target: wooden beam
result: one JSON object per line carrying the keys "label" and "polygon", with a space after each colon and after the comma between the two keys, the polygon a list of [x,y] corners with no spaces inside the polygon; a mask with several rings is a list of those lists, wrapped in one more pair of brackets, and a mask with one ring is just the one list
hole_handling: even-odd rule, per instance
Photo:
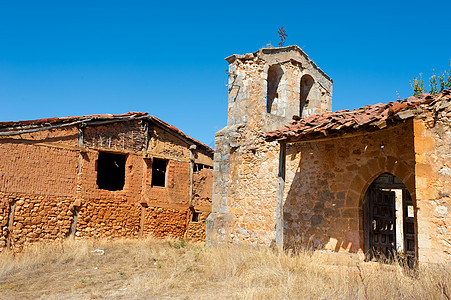
{"label": "wooden beam", "polygon": [[283,249],[284,236],[283,235],[284,228],[283,211],[283,199],[285,184],[286,162],[286,143],[280,141],[279,162],[278,182],[277,189],[276,216],[276,245],[279,249]]}

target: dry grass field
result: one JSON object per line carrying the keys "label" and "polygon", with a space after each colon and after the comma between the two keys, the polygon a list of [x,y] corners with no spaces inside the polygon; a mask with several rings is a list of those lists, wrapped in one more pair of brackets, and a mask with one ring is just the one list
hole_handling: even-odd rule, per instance
{"label": "dry grass field", "polygon": [[147,239],[143,240],[90,241],[84,240],[78,241],[68,240],[62,243],[42,244],[29,247],[24,253],[14,256],[9,253],[0,253],[0,299],[213,299],[451,299],[451,269],[449,265],[422,266],[416,271],[410,271],[396,265],[360,262],[353,256],[327,254],[323,252],[278,253],[266,248],[235,246],[216,248],[204,248],[202,244]]}

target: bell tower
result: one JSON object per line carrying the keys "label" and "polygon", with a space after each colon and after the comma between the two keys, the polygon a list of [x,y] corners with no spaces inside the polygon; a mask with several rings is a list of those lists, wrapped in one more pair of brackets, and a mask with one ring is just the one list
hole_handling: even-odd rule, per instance
{"label": "bell tower", "polygon": [[332,80],[297,46],[289,46],[274,48],[263,48],[256,52],[242,55],[232,55],[225,59],[229,63],[228,100],[228,115],[227,126],[215,134],[215,151],[213,195],[213,203],[212,212],[207,221],[207,245],[219,242],[238,242],[264,244],[269,244],[274,240],[276,215],[275,204],[270,202],[275,198],[274,178],[277,168],[278,146],[276,142],[271,143],[265,142],[262,137],[264,133],[289,124],[293,119],[331,111],[332,103]]}

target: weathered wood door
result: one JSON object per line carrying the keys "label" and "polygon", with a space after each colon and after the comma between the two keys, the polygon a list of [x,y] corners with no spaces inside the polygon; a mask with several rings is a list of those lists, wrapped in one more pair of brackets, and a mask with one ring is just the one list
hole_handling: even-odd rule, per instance
{"label": "weathered wood door", "polygon": [[369,190],[369,205],[370,221],[371,219],[369,236],[370,240],[370,256],[376,258],[392,258],[393,254],[396,249],[396,225],[395,202],[395,193],[391,191],[385,191],[377,189]]}

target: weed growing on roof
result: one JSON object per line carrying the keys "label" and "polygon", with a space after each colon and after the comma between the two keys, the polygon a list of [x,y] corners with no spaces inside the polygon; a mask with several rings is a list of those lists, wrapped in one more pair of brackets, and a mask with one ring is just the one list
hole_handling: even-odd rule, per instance
{"label": "weed growing on roof", "polygon": [[[451,89],[451,59],[450,62],[450,69],[441,73],[437,75],[432,68],[433,75],[429,79],[429,88],[430,86],[429,93],[431,94],[435,94],[439,93],[445,89]],[[422,77],[423,73],[420,73],[418,77],[413,77],[413,80],[410,81],[410,84],[413,90],[413,96],[418,96],[426,91],[423,78]]]}

